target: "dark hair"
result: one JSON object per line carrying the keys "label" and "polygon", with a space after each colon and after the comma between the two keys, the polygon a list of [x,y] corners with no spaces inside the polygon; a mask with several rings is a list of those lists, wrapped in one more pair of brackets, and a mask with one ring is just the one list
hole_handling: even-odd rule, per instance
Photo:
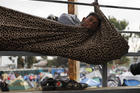
{"label": "dark hair", "polygon": [[46,18],[48,19],[56,21],[58,21],[58,17],[53,15],[50,15]]}
{"label": "dark hair", "polygon": [[102,21],[101,17],[96,13],[93,12],[89,13],[89,14],[86,18],[90,16],[92,16],[96,17],[99,23],[98,22],[98,27],[100,27]]}

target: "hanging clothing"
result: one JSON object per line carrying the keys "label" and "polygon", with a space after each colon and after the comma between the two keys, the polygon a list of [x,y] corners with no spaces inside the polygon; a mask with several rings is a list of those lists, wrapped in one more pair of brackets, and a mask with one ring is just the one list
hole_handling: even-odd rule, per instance
{"label": "hanging clothing", "polygon": [[58,18],[58,22],[63,23],[61,24],[74,25],[78,25],[76,26],[80,25],[80,21],[77,17],[76,15],[68,14],[64,13]]}

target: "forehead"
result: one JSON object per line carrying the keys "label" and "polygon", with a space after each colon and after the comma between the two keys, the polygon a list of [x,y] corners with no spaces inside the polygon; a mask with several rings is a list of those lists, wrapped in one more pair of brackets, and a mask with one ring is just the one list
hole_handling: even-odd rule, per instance
{"label": "forehead", "polygon": [[96,16],[91,16],[93,15],[89,16],[86,18],[95,22],[98,22],[98,20]]}

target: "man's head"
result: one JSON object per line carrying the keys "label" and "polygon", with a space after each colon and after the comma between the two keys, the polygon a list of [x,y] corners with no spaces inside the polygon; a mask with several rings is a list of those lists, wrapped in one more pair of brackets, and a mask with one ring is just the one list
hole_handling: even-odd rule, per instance
{"label": "man's head", "polygon": [[92,31],[95,31],[100,27],[101,23],[101,18],[100,18],[98,14],[97,16],[97,14],[92,12],[92,13],[89,14],[86,18],[84,17],[81,23],[81,26],[85,27]]}

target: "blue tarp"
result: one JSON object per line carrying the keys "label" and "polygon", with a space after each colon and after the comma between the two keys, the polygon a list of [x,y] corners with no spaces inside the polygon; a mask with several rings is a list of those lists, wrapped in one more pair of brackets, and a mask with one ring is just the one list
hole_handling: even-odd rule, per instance
{"label": "blue tarp", "polygon": [[101,83],[94,80],[92,79],[86,78],[84,79],[83,79],[79,82],[81,83],[85,83],[89,85],[90,86],[99,86]]}
{"label": "blue tarp", "polygon": [[64,68],[52,68],[51,74],[54,75],[55,73],[55,72],[59,74],[63,72],[64,72]]}
{"label": "blue tarp", "polygon": [[124,80],[125,85],[128,86],[136,86],[140,85],[140,81],[136,80]]}

